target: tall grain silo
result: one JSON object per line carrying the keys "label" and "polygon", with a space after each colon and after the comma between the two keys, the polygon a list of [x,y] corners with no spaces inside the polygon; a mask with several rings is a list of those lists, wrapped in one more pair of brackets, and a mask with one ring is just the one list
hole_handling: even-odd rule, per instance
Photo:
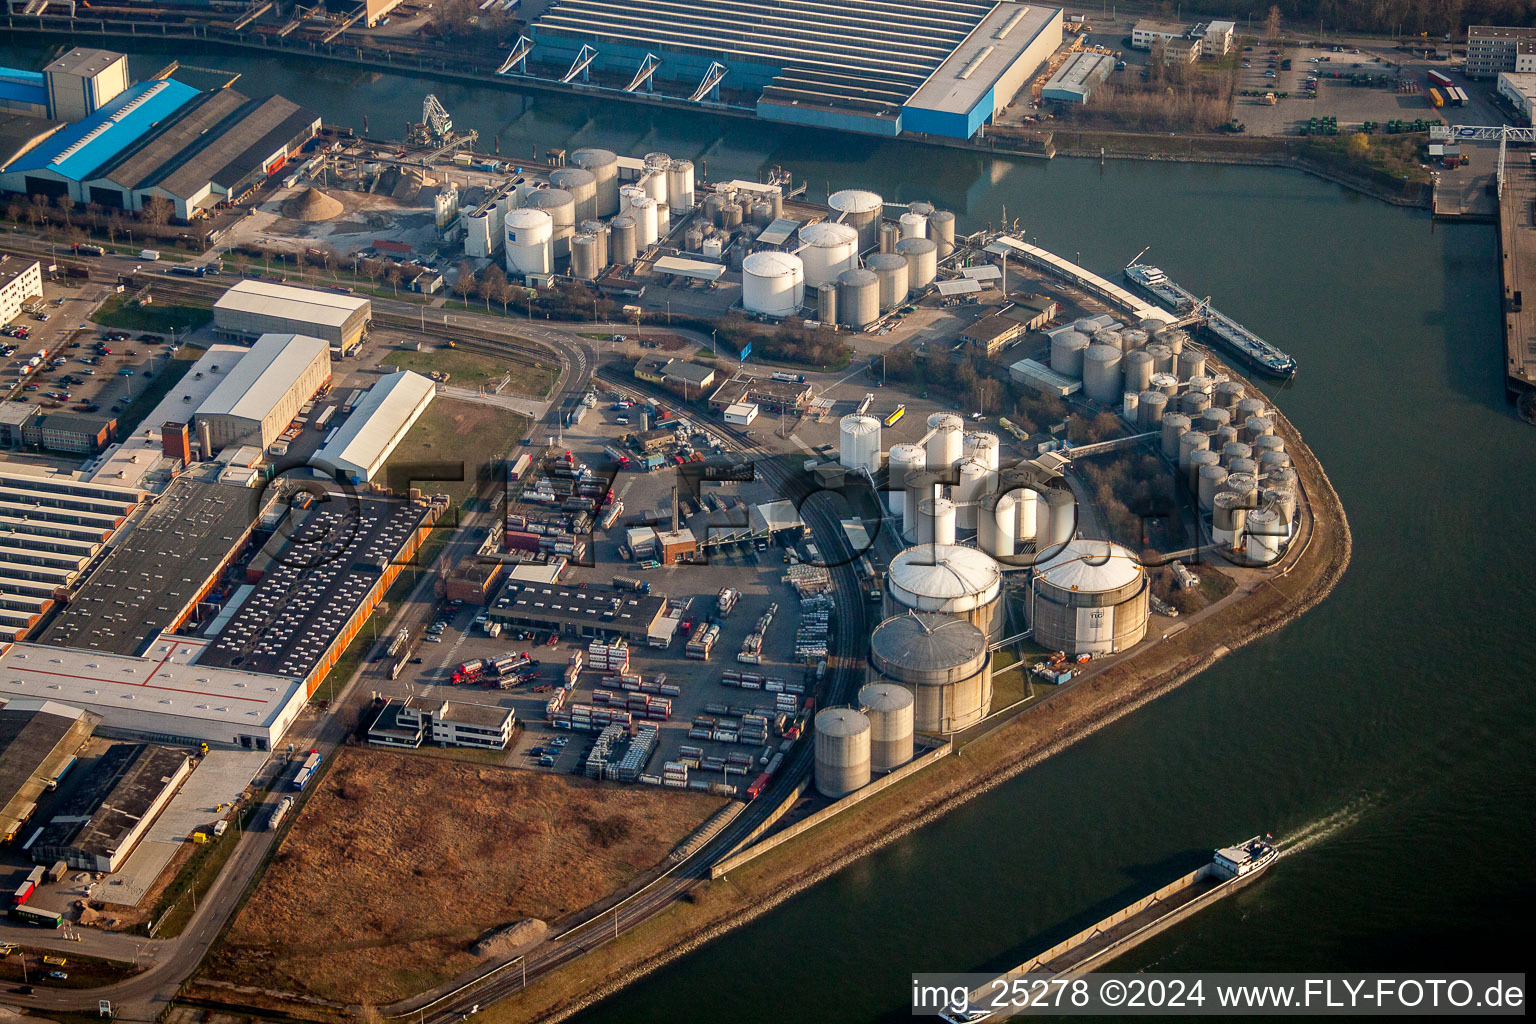
{"label": "tall grain silo", "polygon": [[574,233],[576,220],[574,197],[566,190],[552,188],[535,191],[528,198],[525,208],[543,211],[549,216],[552,227],[552,252],[555,260],[568,256],[570,239]]}
{"label": "tall grain silo", "polygon": [[638,226],[634,218],[628,215],[621,215],[610,220],[610,253],[613,264],[626,265],[634,262],[638,254]]}
{"label": "tall grain silo", "polygon": [[1138,558],[1127,549],[1103,540],[1077,539],[1035,566],[1032,575],[1028,606],[1035,642],[1051,650],[1061,650],[1071,655],[1121,652],[1139,642],[1147,632],[1149,580]]}
{"label": "tall grain silo", "polygon": [[690,211],[695,204],[695,171],[693,163],[686,159],[673,159],[668,166],[667,171],[668,203],[676,210],[683,212]]}
{"label": "tall grain silo", "polygon": [[871,729],[869,719],[863,714],[850,708],[826,708],[815,715],[815,747],[814,770],[815,786],[822,795],[834,799],[841,798],[868,784],[871,774]]}
{"label": "tall grain silo", "polygon": [[871,765],[874,771],[888,772],[910,761],[914,753],[914,726],[915,700],[911,689],[896,684],[875,682],[864,685],[858,692],[858,702],[860,709],[870,722],[871,741],[870,745]]}
{"label": "tall grain silo", "polygon": [[839,464],[848,469],[873,474],[880,469],[881,437],[881,424],[878,419],[867,415],[850,414],[842,417],[839,423]]}
{"label": "tall grain silo", "polygon": [[910,443],[891,444],[887,460],[887,506],[892,513],[899,515],[903,512],[907,473],[919,471],[926,469],[926,453],[921,445]]}
{"label": "tall grain silo", "polygon": [[874,272],[861,268],[854,268],[842,272],[837,278],[838,296],[837,300],[839,323],[857,330],[862,329],[879,318],[880,283]]}
{"label": "tall grain silo", "polygon": [[928,497],[918,500],[916,542],[920,545],[952,545],[956,542],[957,512],[955,503],[949,499],[941,497]]}
{"label": "tall grain silo", "polygon": [[505,257],[508,271],[516,275],[547,274],[553,270],[553,226],[551,218],[545,210],[524,208],[509,211],[504,221],[505,241]]}
{"label": "tall grain silo", "polygon": [[937,243],[938,249],[938,257],[941,261],[951,255],[954,249],[955,227],[955,215],[949,210],[937,210],[929,216],[929,237]]}
{"label": "tall grain silo", "polygon": [[905,257],[907,261],[910,292],[915,294],[928,288],[936,280],[938,245],[930,238],[904,238],[895,246],[895,252]]}
{"label": "tall grain silo", "polygon": [[833,283],[824,283],[816,287],[818,319],[822,324],[834,325],[838,322],[837,317],[837,285]]}
{"label": "tall grain silo", "polygon": [[886,615],[895,614],[905,609],[938,612],[971,622],[993,639],[1001,637],[1006,618],[1001,603],[1001,574],[995,560],[974,548],[955,545],[935,544],[904,549],[892,559],[887,576]]}
{"label": "tall grain silo", "polygon": [[1153,372],[1153,357],[1145,351],[1129,351],[1123,359],[1124,390],[1140,392],[1148,390]]}
{"label": "tall grain silo", "polygon": [[598,260],[598,244],[595,236],[583,233],[575,235],[570,239],[571,264],[570,269],[571,276],[576,279],[590,281],[595,279],[600,272]]}
{"label": "tall grain silo", "polygon": [[804,280],[803,265],[800,257],[787,253],[768,250],[748,254],[743,261],[743,279],[742,302],[746,311],[778,317],[787,317],[799,312],[804,300]]}
{"label": "tall grain silo", "polygon": [[883,199],[877,194],[866,190],[848,189],[833,193],[827,200],[829,208],[841,216],[841,222],[855,228],[859,236],[859,249],[862,253],[878,244],[878,227],[883,209]]}
{"label": "tall grain silo", "polygon": [[846,225],[819,221],[799,228],[800,248],[797,252],[804,264],[807,285],[814,286],[836,282],[840,274],[857,267],[857,254],[858,236],[856,230]]}
{"label": "tall grain silo", "polygon": [[1074,379],[1081,379],[1083,372],[1083,355],[1090,345],[1089,339],[1078,331],[1067,331],[1057,335],[1052,339],[1050,349],[1050,367],[1055,373]]}
{"label": "tall grain silo", "polygon": [[570,193],[573,198],[576,220],[581,221],[597,218],[597,187],[595,175],[589,170],[573,167],[566,167],[553,170],[549,176],[550,185],[554,189],[564,190]]}
{"label": "tall grain silo", "polygon": [[883,620],[873,631],[869,644],[870,665],[879,678],[909,688],[914,696],[914,727],[921,732],[947,734],[966,729],[985,718],[993,698],[992,659],[986,635],[972,623],[934,613],[905,612]]}
{"label": "tall grain silo", "polygon": [[1168,402],[1168,397],[1159,391],[1143,390],[1138,397],[1138,417],[1140,427],[1144,430],[1160,428]]}
{"label": "tall grain silo", "polygon": [[1090,399],[1106,404],[1115,402],[1123,393],[1122,380],[1120,369],[1122,354],[1118,347],[1102,344],[1092,344],[1083,354],[1083,389]]}
{"label": "tall grain silo", "polygon": [[927,424],[929,436],[926,443],[927,465],[930,470],[939,471],[947,470],[960,461],[963,455],[964,420],[952,413],[933,413],[928,417]]}
{"label": "tall grain silo", "polygon": [[905,302],[909,292],[909,278],[906,258],[898,252],[872,254],[866,261],[866,268],[875,273],[879,286],[879,304],[882,312],[890,312]]}
{"label": "tall grain silo", "polygon": [[1191,429],[1191,421],[1189,417],[1179,413],[1165,413],[1161,423],[1161,446],[1163,457],[1170,459],[1177,459],[1180,451],[1180,438]]}
{"label": "tall grain silo", "polygon": [[594,177],[596,193],[596,216],[605,218],[614,216],[619,212],[618,189],[618,164],[616,154],[609,150],[597,148],[582,148],[571,153],[568,162],[570,166],[589,171]]}

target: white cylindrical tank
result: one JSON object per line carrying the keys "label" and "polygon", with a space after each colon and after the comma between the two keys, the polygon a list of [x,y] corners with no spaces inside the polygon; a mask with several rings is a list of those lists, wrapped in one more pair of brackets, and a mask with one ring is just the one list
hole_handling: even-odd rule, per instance
{"label": "white cylindrical tank", "polygon": [[871,773],[871,727],[869,719],[863,714],[850,708],[826,708],[815,715],[815,750],[814,773],[816,789],[824,796],[834,799],[843,797],[868,784]]}
{"label": "white cylindrical tank", "polygon": [[1075,330],[1061,333],[1052,339],[1050,350],[1050,368],[1058,374],[1075,379],[1081,378],[1083,373],[1083,355],[1090,345],[1089,338]]}
{"label": "white cylindrical tank", "polygon": [[574,167],[564,167],[552,171],[549,176],[549,181],[552,188],[565,190],[572,195],[575,207],[575,213],[577,222],[597,218],[597,184],[595,175],[590,170]]}
{"label": "white cylindrical tank", "polygon": [[909,211],[901,215],[899,219],[900,230],[902,239],[927,237],[927,215]]}
{"label": "white cylindrical tank", "polygon": [[655,244],[659,238],[659,228],[656,201],[648,196],[635,197],[631,203],[629,213],[635,218],[637,225],[637,243],[642,248]]}
{"label": "white cylindrical tank", "polygon": [[799,312],[804,300],[804,272],[801,258],[792,254],[769,250],[752,253],[745,257],[742,267],[743,277],[742,303],[746,311],[778,317],[786,317]]}
{"label": "white cylindrical tank", "polygon": [[638,255],[638,225],[633,217],[628,215],[622,215],[614,218],[610,223],[610,255],[613,263],[622,265],[632,263]]}
{"label": "white cylindrical tank", "polygon": [[628,184],[620,187],[618,191],[619,195],[619,213],[623,214],[629,212],[635,200],[646,197],[645,189],[635,184]]}
{"label": "white cylindrical tank", "polygon": [[955,216],[950,210],[938,210],[929,216],[929,235],[938,245],[938,258],[942,260],[950,255],[954,250]]}
{"label": "white cylindrical tank", "polygon": [[926,446],[927,465],[930,470],[941,471],[957,464],[963,456],[964,421],[960,417],[947,413],[934,413],[929,416],[927,423],[929,435]]}
{"label": "white cylindrical tank", "polygon": [[880,622],[869,639],[870,665],[880,679],[893,682],[911,691],[915,697],[914,727],[924,732],[946,734],[966,729],[985,718],[993,697],[991,662],[987,635],[971,623],[937,613],[903,612]]}
{"label": "white cylindrical tank", "polygon": [[874,272],[861,268],[853,268],[842,272],[837,278],[838,297],[837,302],[839,323],[854,329],[862,329],[879,318],[880,281]]}
{"label": "white cylindrical tank", "polygon": [[917,531],[916,541],[920,545],[931,545],[938,544],[953,545],[956,540],[956,505],[951,500],[941,497],[928,497],[920,500],[918,504]]}
{"label": "white cylindrical tank", "polygon": [[1018,518],[1016,536],[1018,545],[1035,542],[1038,535],[1040,500],[1039,492],[1027,487],[1020,487],[1010,492],[1016,497]]}
{"label": "white cylindrical tank", "polygon": [[813,286],[836,282],[840,274],[857,266],[858,233],[849,225],[820,222],[802,227],[799,232],[801,247],[797,252],[804,264],[806,284]]}
{"label": "white cylindrical tank", "polygon": [[907,609],[939,612],[970,621],[993,640],[1001,635],[1006,619],[1001,606],[1001,572],[992,557],[972,547],[934,543],[920,545],[900,551],[891,561],[887,578],[887,614],[893,615]]}
{"label": "white cylindrical tank", "polygon": [[903,239],[895,246],[895,252],[907,258],[909,291],[914,294],[921,292],[933,284],[937,270],[937,245],[932,239],[916,237]]}
{"label": "white cylindrical tank", "polygon": [[606,225],[599,220],[593,219],[582,222],[578,226],[578,233],[590,234],[596,238],[599,267],[606,267],[610,261],[609,248],[610,234]]}
{"label": "white cylindrical tank", "polygon": [[870,721],[871,741],[871,764],[875,771],[889,771],[911,760],[914,752],[914,722],[915,700],[911,690],[900,685],[879,682],[866,684],[858,691],[858,703],[862,712]]}
{"label": "white cylindrical tank", "polygon": [[1137,644],[1146,634],[1149,603],[1149,579],[1138,558],[1126,548],[1101,540],[1077,539],[1034,567],[1028,604],[1036,642],[1050,650],[1064,650],[1068,655],[1116,653]]}
{"label": "white cylindrical tank", "polygon": [[926,453],[921,445],[910,443],[899,443],[891,446],[888,455],[887,465],[888,479],[887,504],[890,511],[894,514],[901,515],[904,507],[904,496],[906,476],[910,472],[926,469]]}
{"label": "white cylindrical tank", "polygon": [[839,463],[849,470],[866,471],[872,475],[880,469],[881,435],[881,422],[872,416],[852,414],[842,417],[839,424]]}
{"label": "white cylindrical tank", "polygon": [[593,174],[596,188],[596,216],[601,217],[610,217],[618,214],[618,167],[616,154],[609,150],[597,148],[585,148],[571,152],[568,162],[570,166],[587,170]]}
{"label": "white cylindrical tank", "polygon": [[1012,556],[1016,553],[1018,540],[1017,534],[1019,517],[1017,492],[1005,492],[984,495],[977,514],[978,547],[988,554],[999,558]]}
{"label": "white cylindrical tank", "polygon": [[842,222],[854,228],[859,234],[859,250],[863,251],[875,246],[878,240],[877,231],[883,209],[883,199],[877,194],[866,190],[848,189],[833,193],[828,199],[828,206],[837,214],[841,214]]}
{"label": "white cylindrical tank", "polygon": [[994,479],[1000,467],[1001,438],[995,433],[984,431],[977,431],[964,434],[962,444],[962,457],[973,458],[983,463],[991,475],[990,479]]}
{"label": "white cylindrical tank", "polygon": [[1122,376],[1120,370],[1122,354],[1118,347],[1104,344],[1093,344],[1083,354],[1083,377],[1084,391],[1091,400],[1107,404],[1115,402],[1123,395]]}
{"label": "white cylindrical tank", "polygon": [[647,170],[638,181],[639,186],[647,197],[658,203],[666,202],[668,198],[667,183],[667,174],[664,168],[659,170]]}
{"label": "white cylindrical tank", "polygon": [[897,252],[872,254],[866,261],[866,267],[876,275],[879,288],[879,304],[882,312],[889,312],[905,302],[909,292],[909,278],[906,258]]}
{"label": "white cylindrical tank", "polygon": [[958,482],[953,491],[958,511],[958,522],[961,529],[977,530],[977,506],[981,497],[988,489],[989,472],[985,463],[973,458],[961,460],[958,469]]}
{"label": "white cylindrical tank", "polygon": [[923,501],[933,498],[937,495],[937,486],[925,470],[911,470],[906,478],[902,499],[902,538],[906,543],[915,544],[918,540],[918,524],[921,517],[920,507]]}
{"label": "white cylindrical tank", "polygon": [[658,239],[666,238],[671,229],[671,212],[669,204],[665,202],[657,202]]}
{"label": "white cylindrical tank", "polygon": [[1070,490],[1062,488],[1046,491],[1040,498],[1037,509],[1036,548],[1041,552],[1068,544],[1073,539],[1077,524],[1077,513],[1076,502]]}
{"label": "white cylindrical tank", "polygon": [[1246,535],[1245,554],[1248,559],[1258,562],[1266,563],[1277,559],[1284,550],[1289,529],[1289,522],[1283,522],[1280,510],[1273,506],[1251,509],[1247,514],[1245,526]]}
{"label": "white cylindrical tank", "polygon": [[667,173],[668,200],[672,208],[681,212],[688,212],[695,204],[695,170],[692,161],[684,159],[675,159],[668,164]]}
{"label": "white cylindrical tank", "polygon": [[525,208],[544,211],[549,217],[552,225],[552,250],[555,260],[569,255],[569,241],[574,232],[576,220],[574,197],[565,190],[552,188],[535,191],[529,196]]}
{"label": "white cylindrical tank", "polygon": [[553,267],[553,225],[550,215],[545,210],[525,208],[509,211],[505,220],[505,258],[508,271],[518,275],[549,274]]}

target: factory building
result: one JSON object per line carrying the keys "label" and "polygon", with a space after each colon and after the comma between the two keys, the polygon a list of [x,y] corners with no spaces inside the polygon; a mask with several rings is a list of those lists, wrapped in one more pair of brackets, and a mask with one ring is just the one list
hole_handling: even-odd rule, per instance
{"label": "factory building", "polygon": [[9,323],[17,317],[28,302],[42,297],[41,267],[39,261],[6,255],[0,257],[0,323]]}
{"label": "factory building", "polygon": [[1062,10],[1021,3],[955,0],[933,3],[850,0],[833,8],[812,0],[784,0],[768,6],[733,0],[704,5],[678,5],[661,0],[555,0],[529,29],[534,47],[529,59],[565,74],[586,45],[597,51],[589,69],[627,82],[650,53],[661,59],[654,78],[688,94],[706,88],[713,67],[715,87],[756,95],[756,112],[765,119],[888,136],[905,131],[968,139],[1005,106],[1062,42]]}
{"label": "factory building", "polygon": [[809,404],[813,391],[810,384],[756,377],[745,373],[739,373],[723,383],[709,396],[708,405],[711,411],[722,413],[729,406],[745,403],[757,405],[762,412],[777,413],[802,409]]}
{"label": "factory building", "polygon": [[214,326],[216,332],[238,340],[250,340],[269,333],[295,333],[321,339],[329,343],[334,356],[343,357],[352,353],[361,343],[371,320],[371,302],[365,298],[262,281],[245,280],[230,288],[214,305]]}
{"label": "factory building", "polygon": [[1463,71],[1467,77],[1477,79],[1493,79],[1503,72],[1522,73],[1536,71],[1536,28],[1476,25],[1467,28],[1466,60]]}
{"label": "factory building", "polygon": [[410,371],[400,371],[383,377],[368,391],[331,440],[312,456],[312,463],[335,472],[340,479],[353,484],[366,483],[378,475],[390,456],[435,397],[437,387],[430,379]]}
{"label": "factory building", "polygon": [[643,358],[637,362],[634,371],[636,378],[665,387],[689,400],[697,399],[715,382],[716,376],[714,368],[672,358]]}
{"label": "factory building", "polygon": [[666,599],[660,596],[645,595],[604,585],[582,586],[528,583],[512,579],[487,609],[488,618],[507,624],[555,631],[567,637],[617,635],[644,641],[665,611]]}
{"label": "factory building", "polygon": [[1070,655],[1116,653],[1132,647],[1144,637],[1147,629],[1150,581],[1139,560],[1131,551],[1107,541],[1076,539],[1065,544],[1057,553],[1037,564],[1033,572],[1028,607],[1036,642],[1048,649],[1061,650]]}
{"label": "factory building", "polygon": [[110,747],[92,767],[79,788],[65,799],[29,851],[34,862],[48,864],[61,860],[73,868],[96,872],[113,872],[119,869],[193,769],[189,751],[147,744],[124,744]]}
{"label": "factory building", "polygon": [[331,377],[331,349],[325,340],[300,334],[264,333],[195,411],[194,422],[200,427],[206,427],[212,450],[203,456],[232,445],[251,445],[265,450],[287,428],[302,407]]}
{"label": "factory building", "polygon": [[11,697],[0,709],[0,841],[12,842],[35,811],[37,801],[71,766],[77,753],[90,737],[96,719],[81,709],[46,699]]}

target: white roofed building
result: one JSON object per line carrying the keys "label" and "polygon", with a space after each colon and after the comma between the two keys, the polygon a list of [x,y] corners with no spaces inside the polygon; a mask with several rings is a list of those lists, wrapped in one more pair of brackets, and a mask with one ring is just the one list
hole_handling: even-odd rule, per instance
{"label": "white roofed building", "polygon": [[263,334],[196,409],[194,421],[208,426],[213,451],[235,444],[250,444],[264,449],[279,437],[307,400],[331,378],[330,346],[323,340],[303,334]]}
{"label": "white roofed building", "polygon": [[266,333],[300,333],[325,340],[337,356],[346,356],[358,347],[371,320],[371,301],[353,295],[303,288],[263,281],[245,280],[230,288],[214,305],[214,324],[216,331],[240,339],[254,338]]}
{"label": "white roofed building", "polygon": [[410,371],[402,371],[385,376],[368,391],[331,440],[313,456],[312,463],[333,470],[339,478],[353,484],[366,483],[378,474],[391,454],[435,397],[436,386],[430,379]]}

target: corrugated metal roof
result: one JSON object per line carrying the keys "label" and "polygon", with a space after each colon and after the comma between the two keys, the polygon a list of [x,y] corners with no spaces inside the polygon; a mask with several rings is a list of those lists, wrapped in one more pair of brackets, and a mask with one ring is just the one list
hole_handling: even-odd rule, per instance
{"label": "corrugated metal roof", "polygon": [[8,68],[0,68],[0,100],[15,103],[24,103],[41,105],[46,103],[46,88],[42,73]]}
{"label": "corrugated metal roof", "polygon": [[263,334],[196,411],[198,416],[223,415],[237,416],[260,422],[322,352],[329,359],[329,342],[300,334]]}
{"label": "corrugated metal roof", "polygon": [[408,424],[435,395],[435,384],[425,376],[409,371],[401,371],[384,377],[368,391],[331,441],[314,454],[313,460],[372,476],[402,438]]}
{"label": "corrugated metal roof", "polygon": [[320,291],[269,282],[246,280],[231,287],[215,304],[214,311],[227,310],[307,321],[340,328],[355,311],[369,304],[368,299],[339,293]]}
{"label": "corrugated metal roof", "polygon": [[4,169],[11,172],[50,170],[73,180],[83,180],[136,142],[157,124],[197,96],[199,91],[174,79],[139,83],[124,91],[89,117],[70,125]]}

